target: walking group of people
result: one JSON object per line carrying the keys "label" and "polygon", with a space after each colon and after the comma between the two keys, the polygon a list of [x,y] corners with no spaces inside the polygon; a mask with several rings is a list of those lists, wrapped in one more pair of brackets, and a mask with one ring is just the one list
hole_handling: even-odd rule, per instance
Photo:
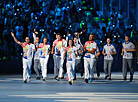
{"label": "walking group of people", "polygon": [[[85,42],[84,46],[82,45],[79,37],[79,33],[76,34],[77,36],[73,38],[73,39],[67,36],[66,39],[63,39],[60,33],[56,33],[56,39],[53,43],[52,48],[50,46],[47,42],[48,40],[45,36],[43,39],[43,43],[39,43],[39,37],[34,36],[34,44],[30,43],[29,42],[29,37],[25,37],[25,42],[21,42],[17,40],[13,32],[11,32],[11,34],[17,44],[21,45],[23,49],[23,59],[22,57],[23,63],[23,80],[25,84],[31,80],[31,72],[32,60],[34,57],[34,69],[37,75],[36,79],[40,80],[40,71],[41,69],[43,81],[46,81],[47,73],[47,64],[49,59],[49,55],[53,53],[54,65],[54,78],[59,81],[60,79],[64,78],[64,72],[63,67],[64,61],[67,55],[66,67],[67,71],[67,79],[69,84],[71,85],[73,84],[75,79],[76,79],[76,69],[81,72],[81,76],[83,76],[83,70],[85,74],[84,79],[86,83],[91,83],[94,79],[94,71],[96,68],[97,57],[101,54],[98,47],[95,41],[95,36],[92,32],[89,36],[89,40]],[[133,56],[133,52],[135,52],[135,47],[133,43],[129,41],[129,37],[125,35],[125,42],[122,44],[123,46],[121,55],[123,56],[123,69],[122,67],[123,75],[123,80],[127,80],[127,64],[129,65],[130,71],[130,81],[134,80],[133,79],[134,70],[132,64]],[[102,54],[104,55],[104,65],[105,79],[107,79],[111,80],[111,74],[112,64],[114,59],[114,55],[117,53],[115,48],[113,44],[111,44],[111,42],[110,38],[107,38],[107,43],[103,48]],[[84,71],[82,66],[83,66],[81,58],[84,53]],[[96,74],[99,76],[99,73]]]}

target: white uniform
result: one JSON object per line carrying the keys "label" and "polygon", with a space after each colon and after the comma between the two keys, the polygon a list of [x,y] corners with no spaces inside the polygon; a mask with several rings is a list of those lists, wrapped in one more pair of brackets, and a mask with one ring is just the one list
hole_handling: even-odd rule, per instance
{"label": "white uniform", "polygon": [[[67,46],[67,42],[63,39],[59,40],[61,41],[57,40],[55,41],[53,45],[55,47],[55,51],[56,63],[56,67],[59,68],[59,73],[58,77],[60,77],[60,79],[63,75],[63,64],[64,62],[63,55],[65,51],[64,51],[63,47],[66,47]],[[59,52],[61,53],[58,53]]]}
{"label": "white uniform", "polygon": [[[84,45],[81,44],[80,38],[77,39],[77,44],[75,44],[76,49],[77,47],[77,53],[78,51],[76,59],[80,60],[81,58],[82,57],[78,54],[82,51],[82,48],[80,48]],[[68,37],[66,37],[66,41],[68,42]]]}
{"label": "white uniform", "polygon": [[[94,70],[93,65],[94,67],[95,54],[90,53],[86,52],[84,57],[84,61],[85,75],[85,79],[89,79],[89,77],[92,78],[94,78]],[[86,50],[91,50],[96,49],[97,45],[93,40],[90,44],[90,41],[87,41],[85,44],[84,48],[86,48]],[[89,68],[90,70],[90,76],[89,73]]]}
{"label": "white uniform", "polygon": [[23,79],[24,81],[28,79],[26,78],[31,78],[31,69],[33,54],[33,44],[28,43],[30,44],[25,43],[21,43],[21,45],[23,48],[23,59],[22,57],[23,63]]}
{"label": "white uniform", "polygon": [[67,68],[67,72],[69,79],[69,81],[72,81],[74,79],[75,71],[75,67],[76,59],[75,52],[77,55],[77,50],[76,52],[77,48],[72,46],[73,47],[68,47],[66,48],[67,56],[67,63],[66,64]]}
{"label": "white uniform", "polygon": [[[78,54],[82,51],[82,46],[83,46],[80,40],[80,38],[77,38],[77,44],[75,44],[76,49],[77,47],[77,51],[76,64],[75,63],[76,67],[75,70],[76,68],[79,72],[83,73],[83,70],[81,60],[81,55]],[[66,37],[66,38],[67,43],[69,38],[67,37]],[[75,78],[76,76],[76,71],[75,73]]]}
{"label": "white uniform", "polygon": [[42,43],[38,46],[41,50],[40,55],[40,61],[42,73],[43,79],[47,77],[47,65],[49,57],[48,53],[50,49],[50,45],[47,44],[46,46],[44,43]]}

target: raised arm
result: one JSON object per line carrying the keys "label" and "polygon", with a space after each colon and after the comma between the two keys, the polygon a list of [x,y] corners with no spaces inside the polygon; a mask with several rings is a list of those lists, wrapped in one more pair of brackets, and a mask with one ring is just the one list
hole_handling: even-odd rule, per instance
{"label": "raised arm", "polygon": [[35,28],[33,34],[33,40],[35,44],[36,40],[36,35],[38,35],[38,33]]}
{"label": "raised arm", "polygon": [[33,37],[34,45],[36,40],[36,35],[37,34],[33,33]]}
{"label": "raised arm", "polygon": [[68,42],[68,37],[69,31],[67,31],[66,41]]}
{"label": "raised arm", "polygon": [[13,32],[11,32],[12,37],[13,37],[15,42],[20,45],[21,45],[21,42],[17,40]]}
{"label": "raised arm", "polygon": [[81,46],[82,47],[83,47],[83,43],[82,45],[80,38],[80,34],[78,34],[78,38],[77,41],[78,39],[77,44],[78,42]]}

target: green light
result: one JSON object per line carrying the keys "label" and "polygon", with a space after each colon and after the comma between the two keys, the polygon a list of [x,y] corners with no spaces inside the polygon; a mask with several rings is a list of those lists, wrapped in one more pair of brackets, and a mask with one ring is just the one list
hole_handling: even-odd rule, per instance
{"label": "green light", "polygon": [[61,1],[58,1],[59,4],[61,4]]}
{"label": "green light", "polygon": [[108,21],[110,21],[110,18],[108,18]]}
{"label": "green light", "polygon": [[87,8],[88,7],[84,7],[85,11]]}
{"label": "green light", "polygon": [[90,10],[93,10],[93,7],[91,7]]}
{"label": "green light", "polygon": [[82,30],[82,23],[80,23],[80,27]]}
{"label": "green light", "polygon": [[131,37],[133,37],[133,31],[131,31]]}
{"label": "green light", "polygon": [[87,11],[87,16],[90,15],[89,11],[88,13]]}
{"label": "green light", "polygon": [[2,11],[4,11],[4,8],[2,8]]}
{"label": "green light", "polygon": [[81,24],[85,22],[83,21],[81,21],[80,26],[81,30],[82,28],[83,25]]}
{"label": "green light", "polygon": [[95,17],[95,21],[99,21],[99,18],[97,17]]}
{"label": "green light", "polygon": [[108,5],[111,7],[111,4]]}
{"label": "green light", "polygon": [[3,56],[3,60],[8,60],[8,58],[4,57]]}
{"label": "green light", "polygon": [[105,21],[105,19],[103,18],[100,20]]}
{"label": "green light", "polygon": [[87,3],[84,1],[82,1],[82,4]]}

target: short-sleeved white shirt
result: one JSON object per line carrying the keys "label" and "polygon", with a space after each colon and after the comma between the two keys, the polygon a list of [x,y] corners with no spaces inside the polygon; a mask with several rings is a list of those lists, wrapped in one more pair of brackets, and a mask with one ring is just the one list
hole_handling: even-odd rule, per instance
{"label": "short-sleeved white shirt", "polygon": [[123,58],[128,59],[133,59],[133,53],[131,51],[127,52],[126,53],[125,49],[135,49],[135,47],[133,43],[131,42],[127,42],[129,43],[124,42],[123,45],[124,53]]}
{"label": "short-sleeved white shirt", "polygon": [[38,47],[38,49],[39,47],[41,51],[40,52],[40,58],[46,58],[46,57],[48,54],[50,49],[50,45],[48,44],[40,43]]}
{"label": "short-sleeved white shirt", "polygon": [[69,45],[65,50],[67,53],[67,61],[72,61],[76,60],[76,55],[75,55],[77,52],[77,48],[73,46],[69,47]]}
{"label": "short-sleeved white shirt", "polygon": [[[67,44],[66,40],[62,39],[59,41],[60,40],[55,40],[53,43],[54,48],[55,46],[55,55],[60,56],[62,55],[60,54],[65,52],[64,51],[63,47],[66,47],[67,45]],[[59,52],[61,53],[58,53]]]}
{"label": "short-sleeved white shirt", "polygon": [[[86,41],[88,42],[85,42],[84,48],[86,48],[86,50],[91,50],[96,49],[97,45],[93,40],[90,44],[90,41]],[[95,58],[95,52],[94,54],[86,52],[85,53],[84,59],[85,58]]]}
{"label": "short-sleeved white shirt", "polygon": [[111,52],[112,53],[116,52],[116,51],[115,47],[111,44],[110,45],[106,44],[103,48],[103,50],[106,54],[104,57],[104,59],[109,60],[113,60],[113,56],[109,53]]}
{"label": "short-sleeved white shirt", "polygon": [[33,57],[33,44],[29,43],[28,44],[25,42],[23,43],[21,43],[21,45],[23,48],[23,58],[28,59],[32,59]]}

